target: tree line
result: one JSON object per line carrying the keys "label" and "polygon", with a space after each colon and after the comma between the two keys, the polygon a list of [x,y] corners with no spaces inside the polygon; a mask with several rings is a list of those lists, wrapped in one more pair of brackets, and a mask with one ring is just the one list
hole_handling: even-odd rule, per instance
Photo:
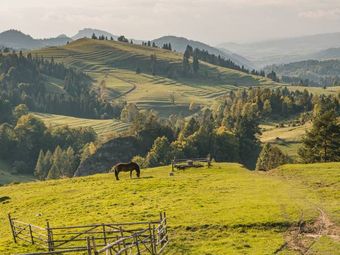
{"label": "tree line", "polygon": [[[9,104],[4,104],[4,101],[0,100],[0,113],[7,112],[5,119],[1,113],[0,124],[0,159],[5,161],[12,166],[13,172],[24,174],[33,174],[35,169],[38,178],[47,177],[49,171],[38,170],[42,161],[45,163],[50,162],[49,166],[56,165],[49,176],[55,176],[55,167],[59,169],[64,169],[62,174],[66,176],[71,176],[74,172],[82,159],[90,154],[89,149],[90,144],[93,147],[96,140],[96,134],[92,128],[80,128],[72,129],[66,126],[54,127],[48,127],[41,121],[28,112],[28,108],[22,104],[12,109]],[[67,168],[64,164],[70,164]]]}
{"label": "tree line", "polygon": [[[26,57],[21,52],[18,54],[0,54],[0,90],[0,99],[9,101],[14,106],[21,104],[25,104],[30,110],[35,111],[76,116],[78,117],[101,118],[108,118],[120,115],[121,108],[120,104],[114,104],[103,101],[91,87],[92,80],[86,74],[74,69],[65,67],[62,63],[55,63],[54,59],[48,60],[41,57],[34,57],[29,53]],[[49,85],[49,79],[52,77],[61,81],[61,86],[53,89],[49,87],[56,85]]]}

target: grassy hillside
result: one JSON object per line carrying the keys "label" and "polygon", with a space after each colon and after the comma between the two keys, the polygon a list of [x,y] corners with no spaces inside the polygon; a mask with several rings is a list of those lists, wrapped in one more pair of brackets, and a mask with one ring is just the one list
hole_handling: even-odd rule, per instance
{"label": "grassy hillside", "polygon": [[[282,246],[289,236],[289,227],[298,223],[303,213],[303,221],[312,222],[318,217],[320,208],[333,222],[340,223],[337,204],[339,200],[340,164],[336,163],[312,165],[288,165],[267,174],[248,171],[237,164],[219,164],[215,163],[211,169],[190,169],[183,172],[176,172],[174,176],[169,176],[170,167],[161,167],[142,171],[142,178],[129,180],[128,174],[122,174],[120,182],[115,181],[112,174],[103,174],[88,177],[13,185],[0,188],[0,197],[9,196],[10,200],[0,205],[0,220],[6,224],[0,224],[0,254],[29,251],[35,248],[13,243],[6,219],[8,212],[25,221],[40,225],[45,225],[45,219],[49,219],[53,226],[102,222],[137,221],[158,218],[158,211],[167,211],[170,230],[170,243],[167,254],[272,254]],[[321,239],[317,238],[311,248],[315,254],[336,254],[340,245],[325,234]],[[300,254],[297,252],[283,250],[280,254]]]}
{"label": "grassy hillside", "polygon": [[292,158],[298,161],[298,153],[297,155],[298,150],[301,145],[301,140],[307,130],[311,128],[312,124],[311,122],[308,122],[304,125],[299,126],[291,127],[293,126],[287,127],[289,126],[281,127],[276,127],[276,124],[268,124],[260,125],[262,132],[260,139],[262,143],[270,143],[278,146],[281,150]]}
{"label": "grassy hillside", "polygon": [[[110,99],[115,99],[120,98],[129,102],[135,102],[142,108],[152,108],[157,110],[162,114],[167,115],[174,112],[188,114],[188,105],[192,102],[205,105],[211,104],[211,100],[225,93],[229,90],[244,86],[272,85],[276,84],[267,78],[250,75],[237,71],[201,62],[200,69],[200,78],[184,78],[178,75],[168,75],[164,73],[156,71],[156,75],[151,75],[151,66],[150,57],[152,54],[156,55],[157,61],[157,65],[173,69],[179,68],[182,64],[182,54],[155,48],[112,41],[105,41],[86,39],[80,39],[65,46],[57,47],[52,47],[34,51],[33,55],[43,56],[47,58],[53,58],[68,65],[81,69],[92,77],[96,86],[101,85],[105,92],[104,95]],[[171,93],[175,95],[175,104],[171,104],[170,97]],[[141,69],[142,74],[136,74],[137,67]]]}
{"label": "grassy hillside", "polygon": [[10,166],[5,162],[1,160],[0,161],[0,185],[2,185],[14,182],[25,182],[34,180],[34,177],[32,176],[23,175],[13,174]]}
{"label": "grassy hillside", "polygon": [[71,128],[84,127],[92,127],[97,134],[99,139],[102,141],[104,141],[118,135],[123,132],[126,131],[129,125],[118,120],[110,120],[112,119],[105,120],[87,119],[83,118],[79,118],[67,116],[51,114],[37,113],[32,114],[37,117],[43,121],[47,126],[51,126],[53,127],[66,125]]}

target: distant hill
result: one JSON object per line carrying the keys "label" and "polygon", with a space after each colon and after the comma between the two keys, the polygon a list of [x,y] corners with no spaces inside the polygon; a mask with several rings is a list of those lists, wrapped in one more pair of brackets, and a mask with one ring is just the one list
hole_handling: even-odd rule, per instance
{"label": "distant hill", "polygon": [[279,39],[245,44],[227,43],[223,43],[216,46],[230,50],[247,58],[251,61],[260,66],[263,66],[273,64],[281,64],[310,59],[311,56],[316,53],[322,51],[332,48],[336,48],[340,47],[340,33],[331,33],[327,34],[321,34],[306,36],[291,38]]}
{"label": "distant hill", "polygon": [[68,42],[72,41],[73,40],[65,35],[61,35],[55,38],[41,39],[35,39],[31,36],[23,33],[21,31],[15,30],[9,30],[1,33],[0,34],[0,46],[7,47],[15,49],[36,49],[45,47],[50,46],[57,46],[64,45]]}
{"label": "distant hill", "polygon": [[[133,44],[107,40],[96,40],[84,38],[74,41],[65,46],[51,47],[33,51],[32,54],[49,58],[53,56],[54,60],[79,69],[85,72],[93,78],[95,87],[104,87],[103,96],[111,100],[119,98],[135,104],[142,109],[153,109],[159,112],[161,116],[168,116],[176,112],[186,116],[194,113],[189,111],[189,106],[193,101],[196,106],[210,105],[213,99],[225,94],[231,89],[235,89],[239,87],[244,87],[265,85],[276,86],[277,84],[270,79],[249,74],[239,71],[214,65],[201,61],[197,75],[183,77],[182,70],[183,53],[156,48]],[[172,95],[175,95],[175,104],[170,101]],[[154,60],[149,56],[156,56]]]}
{"label": "distant hill", "polygon": [[340,48],[328,48],[330,49],[323,50],[318,52],[311,55],[310,56],[311,59],[325,60],[334,59],[340,59]]}
{"label": "distant hill", "polygon": [[94,33],[97,36],[99,36],[103,35],[109,38],[112,37],[116,40],[117,40],[118,36],[112,34],[106,31],[97,29],[88,28],[84,28],[84,29],[78,31],[78,33],[73,36],[72,37],[73,40],[75,40],[83,38],[91,38]]}
{"label": "distant hill", "polygon": [[281,77],[284,82],[290,82],[297,83],[302,80],[305,84],[310,85],[325,86],[340,85],[340,60],[331,60],[320,61],[316,60],[309,60],[280,65],[274,65],[266,67],[265,71],[269,72],[273,70]]}
{"label": "distant hill", "polygon": [[224,58],[232,60],[235,63],[241,66],[243,65],[244,66],[248,69],[254,69],[255,67],[250,61],[243,57],[229,51],[225,49],[221,50],[213,47],[201,42],[188,39],[183,37],[169,36],[164,36],[157,39],[153,40],[157,46],[161,47],[166,43],[171,43],[172,49],[178,52],[184,52],[188,44],[194,48],[197,48],[203,50],[207,50],[208,52],[217,56],[219,55]]}

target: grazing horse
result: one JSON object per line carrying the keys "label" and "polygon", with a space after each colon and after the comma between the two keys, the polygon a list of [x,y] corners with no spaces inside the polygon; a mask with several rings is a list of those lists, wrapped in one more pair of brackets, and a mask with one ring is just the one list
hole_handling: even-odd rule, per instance
{"label": "grazing horse", "polygon": [[118,176],[120,172],[126,172],[130,171],[130,178],[132,178],[132,173],[135,169],[138,179],[140,176],[140,167],[137,163],[133,162],[129,162],[131,163],[119,163],[117,164],[113,167],[116,179],[117,180],[119,180],[119,178]]}

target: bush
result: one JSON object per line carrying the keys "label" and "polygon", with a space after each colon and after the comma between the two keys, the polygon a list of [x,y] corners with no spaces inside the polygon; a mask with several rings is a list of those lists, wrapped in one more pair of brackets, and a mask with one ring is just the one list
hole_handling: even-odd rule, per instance
{"label": "bush", "polygon": [[12,166],[12,173],[15,174],[26,174],[31,172],[32,171],[26,163],[22,161],[15,161]]}
{"label": "bush", "polygon": [[279,148],[272,146],[268,143],[263,146],[263,147],[256,164],[256,170],[265,171],[267,171],[276,168],[281,165],[285,164],[289,162],[289,157],[282,152]]}
{"label": "bush", "polygon": [[134,156],[131,161],[137,163],[140,167],[141,168],[145,168],[147,167],[145,158],[141,156],[137,155],[138,156]]}

